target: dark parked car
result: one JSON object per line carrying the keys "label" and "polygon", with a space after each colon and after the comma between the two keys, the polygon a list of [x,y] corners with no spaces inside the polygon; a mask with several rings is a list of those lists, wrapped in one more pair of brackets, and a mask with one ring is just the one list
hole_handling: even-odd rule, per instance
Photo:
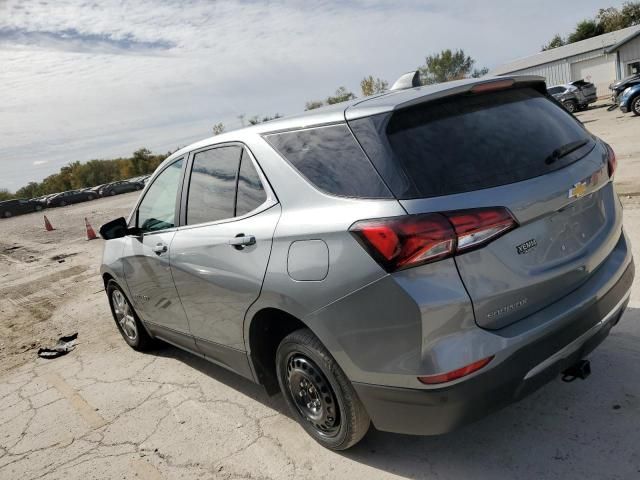
{"label": "dark parked car", "polygon": [[9,200],[0,202],[0,217],[4,218],[8,218],[12,216],[24,214],[42,210],[43,206],[35,200],[27,199],[17,199],[13,200]]}
{"label": "dark parked car", "polygon": [[617,106],[619,103],[621,94],[628,88],[636,85],[640,85],[640,74],[634,74],[620,80],[616,82],[611,84],[609,88],[612,90],[612,100]]}
{"label": "dark parked car", "polygon": [[548,88],[548,92],[566,108],[569,112],[573,113],[577,111],[586,109],[589,104],[597,100],[596,90],[595,86],[591,83],[581,80],[564,85],[559,85]]}
{"label": "dark parked car", "polygon": [[119,181],[104,185],[98,192],[100,196],[109,196],[141,190],[145,185],[141,182]]}
{"label": "dark parked car", "polygon": [[636,115],[640,115],[640,83],[639,83],[625,89],[622,94],[619,98],[619,102],[621,111],[625,113],[632,112]]}
{"label": "dark parked car", "polygon": [[85,191],[79,190],[72,190],[60,193],[51,197],[47,201],[47,207],[54,207],[63,206],[95,199],[98,196],[92,192]]}

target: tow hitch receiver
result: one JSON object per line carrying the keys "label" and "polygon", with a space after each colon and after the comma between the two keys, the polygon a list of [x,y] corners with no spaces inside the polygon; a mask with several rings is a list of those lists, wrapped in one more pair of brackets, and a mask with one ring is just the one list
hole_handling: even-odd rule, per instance
{"label": "tow hitch receiver", "polygon": [[562,381],[567,382],[571,382],[578,378],[584,380],[591,374],[590,361],[585,359],[578,361],[578,362],[562,372]]}

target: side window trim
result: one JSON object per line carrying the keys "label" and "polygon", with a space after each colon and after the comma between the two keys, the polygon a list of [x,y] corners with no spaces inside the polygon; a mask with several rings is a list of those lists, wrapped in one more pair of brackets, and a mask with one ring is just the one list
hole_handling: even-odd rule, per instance
{"label": "side window trim", "polygon": [[[231,141],[211,145],[193,150],[188,153],[188,160],[184,171],[181,197],[179,222],[177,228],[180,230],[186,230],[199,227],[233,222],[253,216],[262,212],[276,205],[279,201],[267,178],[257,160],[247,145],[238,141]],[[186,211],[188,199],[188,191],[191,171],[195,155],[200,152],[220,147],[233,146],[233,145],[240,146],[242,150],[241,159],[238,165],[235,184],[234,216],[229,218],[196,224],[188,225],[186,222]],[[243,157],[246,151],[251,161],[259,176],[266,194],[266,200],[257,208],[241,216],[235,216],[237,204],[238,177]]]}
{"label": "side window trim", "polygon": [[[173,160],[162,168],[149,183],[140,197],[137,202],[127,221],[127,225],[131,226],[131,222],[134,221],[136,227],[138,223],[139,213],[139,208],[147,193],[160,175],[168,168],[180,161],[183,161],[183,165],[181,170],[178,191],[176,195],[175,218],[179,220],[180,208],[180,200],[182,196],[182,190],[184,181],[186,161],[186,155],[183,155]],[[176,221],[176,226],[171,228],[160,230],[156,232],[144,232],[144,236],[152,235],[158,233],[162,233],[169,232],[176,229],[178,227],[178,223]]]}

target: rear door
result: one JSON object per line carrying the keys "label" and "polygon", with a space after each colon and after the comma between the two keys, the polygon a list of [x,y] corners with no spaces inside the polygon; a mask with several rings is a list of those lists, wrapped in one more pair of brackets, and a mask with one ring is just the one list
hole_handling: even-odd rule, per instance
{"label": "rear door", "polygon": [[[398,111],[387,118],[375,120],[374,130],[384,132],[385,147],[389,154],[385,161],[392,161],[406,178],[406,182],[396,184],[396,193],[408,213],[438,212],[486,207],[507,207],[518,223],[518,227],[484,247],[455,257],[459,272],[473,303],[477,323],[484,328],[501,328],[545,307],[581,285],[613,249],[621,234],[620,206],[608,176],[606,146],[589,134],[579,122],[544,95],[530,88],[519,88],[488,93],[451,97]],[[367,139],[367,124],[353,125],[357,137]],[[366,150],[372,151],[366,139],[363,144]],[[378,167],[382,173],[391,170]]]}
{"label": "rear door", "polygon": [[198,151],[192,155],[188,185],[185,189],[183,204],[185,226],[179,229],[173,241],[171,259],[173,276],[199,349],[208,357],[237,369],[232,363],[235,357],[231,351],[244,351],[243,326],[245,313],[259,295],[271,250],[272,238],[280,213],[280,208],[263,175],[249,151],[238,144],[227,144],[219,147]]}

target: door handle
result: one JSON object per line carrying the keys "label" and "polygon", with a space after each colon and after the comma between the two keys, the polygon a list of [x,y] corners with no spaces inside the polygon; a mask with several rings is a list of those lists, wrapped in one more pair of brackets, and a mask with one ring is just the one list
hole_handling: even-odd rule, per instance
{"label": "door handle", "polygon": [[229,245],[230,245],[239,250],[241,250],[250,245],[254,245],[256,242],[255,236],[251,235],[247,235],[240,233],[233,238],[228,241]]}
{"label": "door handle", "polygon": [[166,244],[158,243],[154,248],[153,246],[153,250],[157,255],[161,255],[162,253],[166,253],[168,250],[168,248]]}

